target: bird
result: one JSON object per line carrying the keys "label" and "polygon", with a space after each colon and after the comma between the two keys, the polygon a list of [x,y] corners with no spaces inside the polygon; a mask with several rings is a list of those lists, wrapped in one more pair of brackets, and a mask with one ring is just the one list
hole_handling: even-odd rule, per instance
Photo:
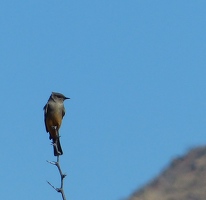
{"label": "bird", "polygon": [[53,141],[53,146],[54,156],[64,155],[63,154],[63,153],[60,142],[59,130],[61,126],[63,117],[64,117],[65,113],[64,102],[66,99],[70,99],[69,97],[65,97],[63,94],[56,92],[52,92],[52,93],[49,98],[47,103],[46,104],[43,108],[44,112],[44,120],[45,124],[46,132],[50,134],[49,139]]}

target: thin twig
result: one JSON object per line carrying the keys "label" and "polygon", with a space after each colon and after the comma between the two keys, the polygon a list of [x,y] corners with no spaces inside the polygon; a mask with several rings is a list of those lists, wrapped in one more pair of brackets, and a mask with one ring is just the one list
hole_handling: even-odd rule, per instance
{"label": "thin twig", "polygon": [[[55,161],[49,161],[47,160],[48,163],[53,165],[57,166],[58,170],[60,174],[61,180],[61,187],[59,188],[54,187],[48,180],[47,183],[54,189],[58,192],[61,193],[62,197],[63,200],[66,200],[66,196],[65,196],[63,187],[64,185],[64,179],[66,176],[66,174],[63,174],[61,169],[60,164],[59,155],[58,154],[57,159],[56,163]],[[58,152],[57,146],[55,143],[53,144],[57,151]]]}
{"label": "thin twig", "polygon": [[46,160],[47,162],[53,165],[56,165],[56,162],[54,162]]}
{"label": "thin twig", "polygon": [[51,187],[57,191],[57,190],[48,180],[47,182]]}
{"label": "thin twig", "polygon": [[49,163],[53,165],[56,165],[60,174],[61,180],[61,187],[59,188],[54,187],[48,180],[47,183],[54,189],[58,192],[61,193],[62,197],[63,200],[66,200],[66,198],[63,187],[64,185],[64,179],[66,176],[66,174],[63,174],[61,169],[59,160],[59,156],[57,156],[57,162],[47,161]]}

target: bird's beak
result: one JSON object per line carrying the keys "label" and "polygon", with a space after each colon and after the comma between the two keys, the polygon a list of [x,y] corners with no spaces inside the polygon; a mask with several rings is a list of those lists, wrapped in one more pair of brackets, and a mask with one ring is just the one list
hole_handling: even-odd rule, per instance
{"label": "bird's beak", "polygon": [[71,99],[69,97],[65,97],[65,101],[67,99]]}

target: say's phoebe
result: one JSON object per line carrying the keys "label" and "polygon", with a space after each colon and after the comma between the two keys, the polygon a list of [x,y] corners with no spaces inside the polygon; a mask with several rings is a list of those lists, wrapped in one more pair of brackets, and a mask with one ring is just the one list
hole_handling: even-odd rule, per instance
{"label": "say's phoebe", "polygon": [[59,129],[61,125],[64,114],[65,116],[64,100],[71,98],[66,97],[62,94],[60,93],[52,92],[52,93],[47,103],[44,107],[44,118],[46,130],[50,135],[49,139],[51,140],[52,138],[54,145],[54,156],[58,156],[63,154],[63,153],[60,142],[59,135]]}

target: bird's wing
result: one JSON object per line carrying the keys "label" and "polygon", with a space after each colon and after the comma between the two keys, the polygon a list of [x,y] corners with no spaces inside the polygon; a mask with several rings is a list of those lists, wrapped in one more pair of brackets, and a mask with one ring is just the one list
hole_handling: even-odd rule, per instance
{"label": "bird's wing", "polygon": [[65,110],[64,106],[63,105],[62,114],[62,119],[64,116],[66,111]]}
{"label": "bird's wing", "polygon": [[48,107],[48,103],[44,106],[43,111],[44,109],[44,119],[46,131],[48,132],[48,129],[46,123],[46,119]]}

